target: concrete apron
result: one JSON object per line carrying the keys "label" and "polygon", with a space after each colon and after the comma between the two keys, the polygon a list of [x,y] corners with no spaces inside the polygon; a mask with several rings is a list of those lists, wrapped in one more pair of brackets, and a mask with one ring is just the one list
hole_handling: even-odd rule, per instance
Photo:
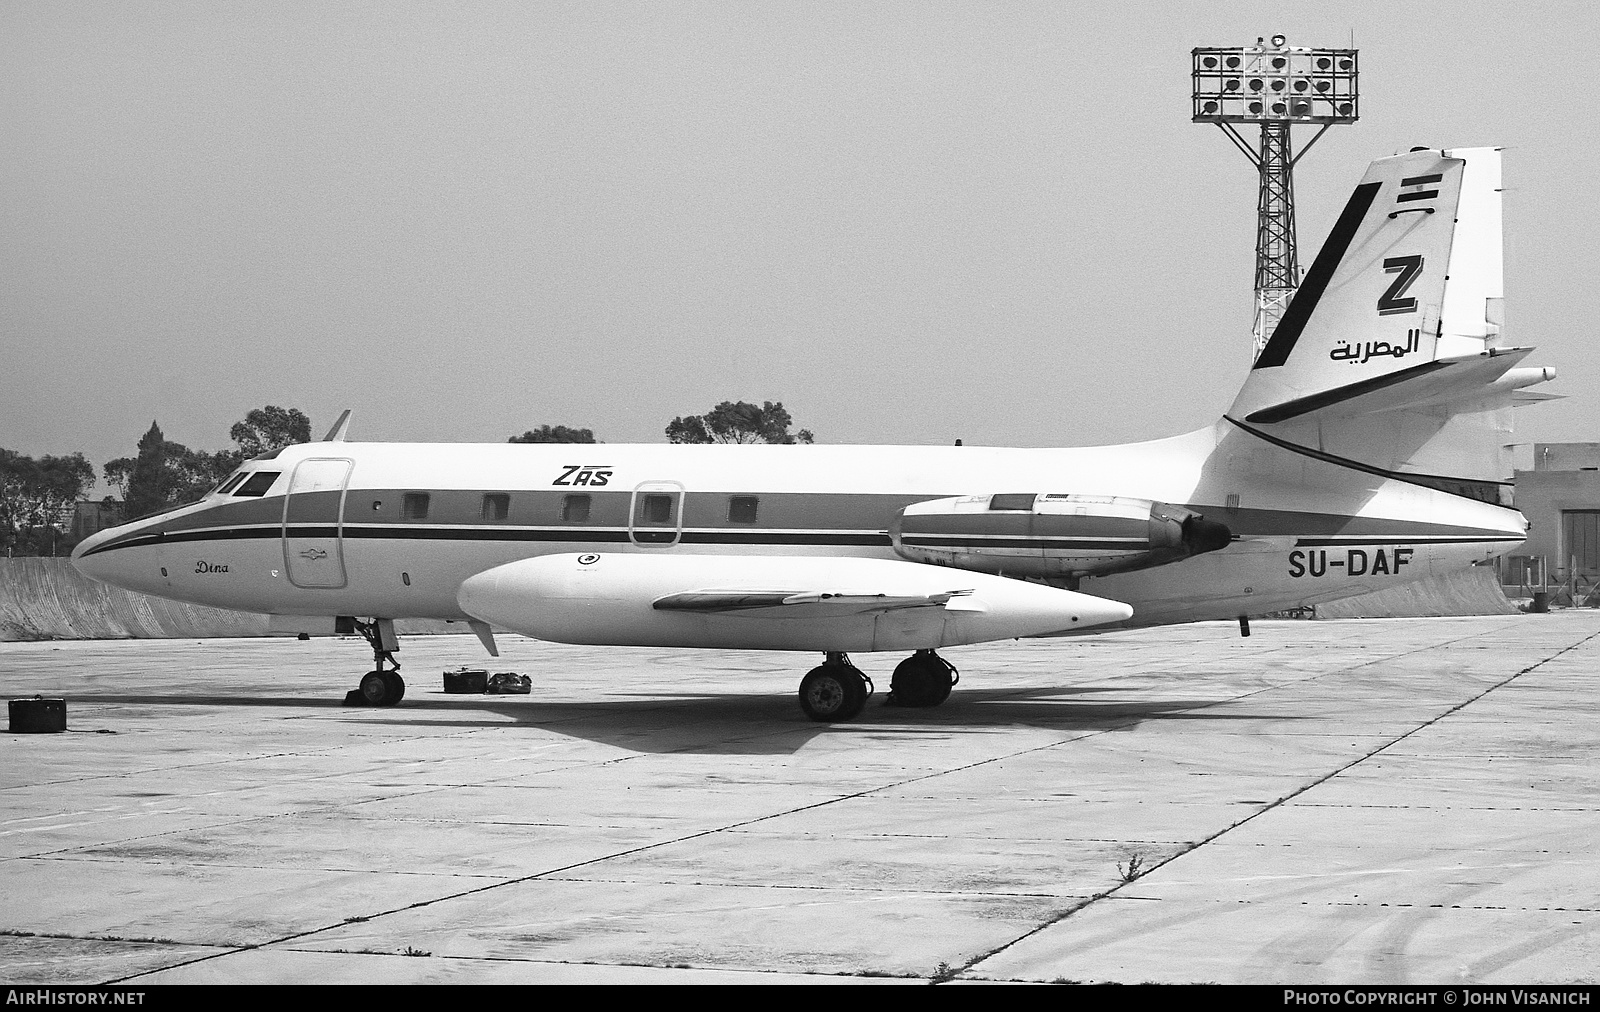
{"label": "concrete apron", "polygon": [[[68,734],[0,736],[0,977],[16,982],[925,982],[936,979],[1276,982],[1562,982],[1591,979],[1599,960],[1600,730],[1587,719],[1600,640],[1600,613],[1572,612],[1539,617],[1255,623],[1251,639],[1222,623],[951,649],[963,681],[938,710],[869,709],[851,725],[816,725],[800,716],[793,689],[813,658],[790,654],[588,649],[506,638],[496,669],[533,675],[531,696],[444,695],[441,671],[482,660],[463,637],[407,638],[400,655],[410,688],[400,707],[370,711],[337,705],[370,660],[360,641],[133,641],[0,644],[0,689],[9,699],[39,693],[68,699]],[[883,687],[897,656],[854,658]]]}

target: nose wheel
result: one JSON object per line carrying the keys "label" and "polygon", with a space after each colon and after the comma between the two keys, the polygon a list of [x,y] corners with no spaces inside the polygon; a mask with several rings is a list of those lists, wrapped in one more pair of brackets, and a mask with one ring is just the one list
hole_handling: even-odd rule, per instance
{"label": "nose wheel", "polygon": [[351,619],[353,630],[365,638],[373,650],[376,668],[362,677],[357,689],[347,692],[344,702],[346,706],[394,706],[404,697],[405,685],[398,671],[400,665],[392,653],[399,648],[392,619],[376,619],[370,623]]}
{"label": "nose wheel", "polygon": [[403,698],[405,689],[403,680],[396,671],[379,669],[369,672],[363,677],[355,694],[361,696],[361,705],[374,706],[393,706]]}
{"label": "nose wheel", "polygon": [[851,664],[845,653],[827,653],[823,664],[810,671],[802,680],[799,690],[800,706],[807,717],[817,722],[835,722],[851,720],[858,715],[874,690],[870,679]]}
{"label": "nose wheel", "polygon": [[943,703],[948,697],[954,685],[960,681],[956,668],[930,648],[918,651],[897,666],[892,676],[890,693],[885,704],[908,707],[932,707]]}

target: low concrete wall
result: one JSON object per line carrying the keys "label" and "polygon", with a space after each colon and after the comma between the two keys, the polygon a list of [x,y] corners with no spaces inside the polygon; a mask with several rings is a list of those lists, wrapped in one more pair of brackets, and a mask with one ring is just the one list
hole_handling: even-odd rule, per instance
{"label": "low concrete wall", "polygon": [[[268,635],[269,616],[188,604],[124,590],[83,577],[66,558],[16,558],[0,560],[0,641],[74,639],[253,637]],[[468,632],[464,624],[450,624],[436,620],[402,620],[396,624],[401,634]]]}
{"label": "low concrete wall", "polygon": [[1474,566],[1447,575],[1433,577],[1372,593],[1314,606],[1315,618],[1392,618],[1518,614],[1519,610],[1507,600],[1501,588],[1496,571],[1492,566]]}

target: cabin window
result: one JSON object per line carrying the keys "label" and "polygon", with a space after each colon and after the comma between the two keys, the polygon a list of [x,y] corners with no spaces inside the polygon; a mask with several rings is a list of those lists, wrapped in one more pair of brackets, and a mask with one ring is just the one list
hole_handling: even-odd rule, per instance
{"label": "cabin window", "polygon": [[428,518],[430,503],[430,495],[426,493],[405,493],[402,502],[402,519],[413,520],[424,520]]}
{"label": "cabin window", "polygon": [[561,513],[561,520],[565,522],[583,523],[588,521],[590,517],[592,498],[589,494],[569,494],[564,497]]}
{"label": "cabin window", "polygon": [[658,525],[671,524],[673,520],[673,509],[674,495],[662,493],[647,493],[639,497],[639,510],[638,519],[641,523]]}
{"label": "cabin window", "polygon": [[279,476],[282,472],[272,472],[258,471],[251,474],[249,478],[232,493],[236,496],[244,496],[263,497]]}
{"label": "cabin window", "polygon": [[238,472],[229,478],[220,486],[216,489],[216,493],[221,494],[226,494],[246,478],[247,472]]}
{"label": "cabin window", "polygon": [[749,495],[736,495],[729,498],[728,520],[732,523],[756,523],[758,514],[758,497]]}
{"label": "cabin window", "polygon": [[492,521],[503,521],[507,519],[509,512],[510,495],[505,493],[491,493],[483,495],[480,515],[482,519]]}

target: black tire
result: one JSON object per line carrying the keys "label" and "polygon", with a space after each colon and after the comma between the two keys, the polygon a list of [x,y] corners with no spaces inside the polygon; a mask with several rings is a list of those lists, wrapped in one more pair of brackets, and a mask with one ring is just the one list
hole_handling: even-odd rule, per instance
{"label": "black tire", "polygon": [[868,694],[865,677],[854,667],[836,664],[819,666],[808,673],[800,684],[799,699],[802,710],[810,720],[821,722],[849,721],[859,715],[866,702]]}
{"label": "black tire", "polygon": [[393,689],[387,676],[389,672],[374,670],[364,675],[359,684],[358,691],[364,704],[370,706],[380,706],[391,705],[390,699]]}
{"label": "black tire", "polygon": [[382,705],[390,706],[398,704],[405,695],[405,684],[397,671],[384,671],[384,676],[390,690],[389,698]]}
{"label": "black tire", "polygon": [[956,680],[955,668],[931,650],[917,652],[897,665],[892,678],[888,705],[922,708],[937,706],[946,701]]}

